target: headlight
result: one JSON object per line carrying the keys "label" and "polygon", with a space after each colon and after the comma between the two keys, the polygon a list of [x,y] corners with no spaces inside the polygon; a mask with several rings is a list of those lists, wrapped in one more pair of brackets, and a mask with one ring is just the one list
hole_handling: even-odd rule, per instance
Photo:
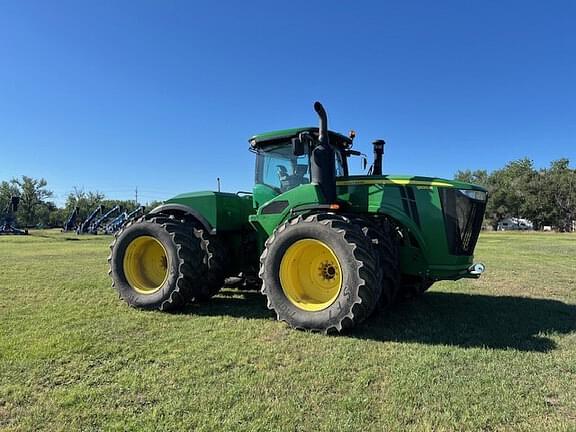
{"label": "headlight", "polygon": [[459,192],[471,199],[484,202],[486,199],[487,193],[483,191],[464,189],[460,189]]}

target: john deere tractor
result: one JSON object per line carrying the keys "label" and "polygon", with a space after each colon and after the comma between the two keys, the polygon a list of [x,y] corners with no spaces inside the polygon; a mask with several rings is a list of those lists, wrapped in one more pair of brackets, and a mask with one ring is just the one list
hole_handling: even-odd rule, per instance
{"label": "john deere tractor", "polygon": [[252,193],[195,192],[178,195],[123,228],[112,243],[109,261],[113,285],[128,304],[138,308],[172,310],[191,302],[205,302],[219,291],[227,278],[235,277],[245,285],[258,286],[278,319],[295,328],[326,332],[339,332],[361,322],[377,310],[381,313],[399,297],[420,295],[436,281],[479,277],[485,267],[473,263],[473,253],[481,227],[487,196],[486,190],[476,185],[438,178],[382,175],[383,140],[374,141],[374,162],[368,175],[349,175],[348,159],[362,154],[352,149],[353,138],[328,130],[327,115],[322,105],[316,101],[314,108],[319,117],[319,127],[303,127],[256,135],[249,140],[251,150],[255,155],[255,182]]}

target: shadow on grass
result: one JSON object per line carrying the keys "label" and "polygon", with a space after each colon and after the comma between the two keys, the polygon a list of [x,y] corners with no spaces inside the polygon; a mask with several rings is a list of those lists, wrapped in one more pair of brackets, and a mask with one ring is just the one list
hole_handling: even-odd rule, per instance
{"label": "shadow on grass", "polygon": [[[341,337],[347,337],[379,341],[412,342],[435,345],[448,345],[462,347],[483,347],[495,349],[513,349],[521,351],[547,352],[556,348],[555,342],[548,336],[552,333],[567,334],[576,331],[576,306],[553,300],[517,297],[438,292],[431,291],[418,299],[400,304],[388,311],[377,313],[361,325]],[[183,312],[209,316],[223,315],[256,319],[273,319],[273,313],[266,309],[266,299],[258,292],[223,291],[220,295],[204,305],[192,305]]]}
{"label": "shadow on grass", "polygon": [[218,296],[211,299],[207,302],[187,305],[186,307],[177,313],[188,313],[203,316],[219,316],[224,315],[238,318],[261,319],[269,319],[275,316],[266,306],[266,299],[259,291],[244,291],[225,289],[219,292]]}
{"label": "shadow on grass", "polygon": [[483,347],[497,349],[513,349],[521,351],[547,352],[556,348],[556,343],[547,336],[551,333],[567,334],[576,331],[576,306],[553,300],[517,297],[435,292],[429,292],[419,299],[409,303],[402,303],[387,314],[374,317],[352,333],[351,337],[374,340],[449,345],[464,347]]}

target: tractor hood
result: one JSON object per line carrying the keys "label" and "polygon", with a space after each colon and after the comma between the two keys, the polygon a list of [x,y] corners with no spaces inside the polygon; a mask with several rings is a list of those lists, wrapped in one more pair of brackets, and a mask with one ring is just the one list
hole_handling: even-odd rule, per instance
{"label": "tractor hood", "polygon": [[380,184],[385,185],[428,187],[440,187],[467,190],[474,190],[482,192],[487,192],[487,190],[481,186],[463,182],[456,180],[450,180],[441,178],[418,176],[396,175],[368,176],[355,176],[341,177],[337,179],[337,186],[366,185],[376,185]]}
{"label": "tractor hood", "polygon": [[353,213],[384,214],[391,218],[409,234],[410,242],[417,246],[410,257],[404,256],[405,265],[412,268],[411,273],[416,274],[427,270],[433,279],[442,279],[464,277],[470,277],[467,270],[472,264],[473,251],[480,231],[487,198],[487,190],[479,186],[459,181],[431,177],[392,175],[380,176],[355,176],[341,177],[337,179],[337,191],[339,200]]}

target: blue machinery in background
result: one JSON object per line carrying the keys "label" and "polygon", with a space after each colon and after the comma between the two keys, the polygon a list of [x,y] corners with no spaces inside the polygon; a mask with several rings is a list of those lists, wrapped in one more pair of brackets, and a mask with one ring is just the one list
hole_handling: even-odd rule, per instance
{"label": "blue machinery in background", "polygon": [[75,207],[71,214],[70,214],[63,227],[63,232],[74,231],[76,231],[77,227],[76,228],[79,211],[79,207]]}
{"label": "blue machinery in background", "polygon": [[116,206],[104,213],[104,205],[98,205],[80,225],[76,226],[76,222],[78,215],[78,207],[72,212],[63,228],[63,231],[70,231],[75,229],[78,235],[87,233],[95,235],[99,233],[113,234],[119,230],[128,222],[140,215],[144,214],[144,206],[140,206],[128,214],[128,211],[121,212],[120,206]]}
{"label": "blue machinery in background", "polygon": [[120,212],[120,206],[116,206],[105,213],[99,218],[89,225],[87,232],[91,234],[98,234],[99,231],[102,230],[104,223],[114,215]]}
{"label": "blue machinery in background", "polygon": [[29,231],[16,228],[15,223],[16,219],[14,214],[16,213],[20,200],[19,196],[12,196],[10,201],[4,211],[0,216],[0,235],[12,234],[13,235],[27,235]]}
{"label": "blue machinery in background", "polygon": [[[88,233],[91,234],[96,234],[100,233],[113,234],[122,228],[125,224],[144,213],[144,206],[140,206],[131,212],[126,211],[122,212],[120,206],[116,206],[105,213],[103,204],[95,208],[83,222],[78,224],[79,213],[80,211],[79,207],[75,207],[68,217],[62,228],[62,232],[69,232],[74,231],[78,234]],[[20,229],[16,227],[16,214],[20,201],[20,197],[16,196],[12,196],[7,206],[0,214],[0,235],[28,235],[28,230],[24,229]]]}
{"label": "blue machinery in background", "polygon": [[125,211],[123,212],[105,226],[104,231],[108,234],[112,234],[120,230],[123,225],[144,213],[144,206],[140,206],[133,211],[129,213]]}
{"label": "blue machinery in background", "polygon": [[91,225],[98,216],[102,214],[104,207],[103,205],[99,205],[91,212],[84,222],[81,223],[78,227],[76,231],[78,235],[79,234],[88,233]]}

